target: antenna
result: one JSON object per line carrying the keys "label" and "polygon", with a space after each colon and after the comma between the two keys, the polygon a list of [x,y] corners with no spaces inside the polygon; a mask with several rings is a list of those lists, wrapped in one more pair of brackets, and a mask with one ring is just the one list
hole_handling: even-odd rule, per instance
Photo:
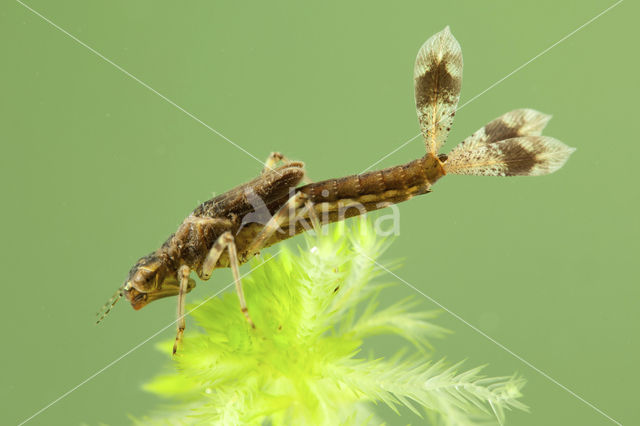
{"label": "antenna", "polygon": [[95,324],[99,324],[109,313],[113,307],[120,299],[123,295],[124,286],[121,286],[117,291],[103,306],[97,314],[98,318]]}

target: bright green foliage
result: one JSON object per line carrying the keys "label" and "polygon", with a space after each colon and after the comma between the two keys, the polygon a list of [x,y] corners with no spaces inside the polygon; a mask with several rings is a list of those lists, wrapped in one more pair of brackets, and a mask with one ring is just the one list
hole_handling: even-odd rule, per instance
{"label": "bright green foliage", "polygon": [[[370,403],[383,402],[393,409],[404,406],[421,415],[426,415],[435,424],[502,424],[505,410],[512,408],[527,409],[518,399],[524,380],[514,377],[486,378],[480,375],[480,368],[460,372],[459,365],[448,366],[442,361],[429,360],[427,339],[445,336],[446,330],[430,322],[437,313],[418,309],[416,301],[404,300],[383,308],[378,307],[379,293],[389,287],[370,282],[381,272],[373,261],[383,253],[386,243],[376,237],[370,222],[361,221],[356,225],[337,224],[328,235],[306,236],[307,246],[296,254],[285,248],[273,258],[254,263],[255,270],[243,280],[248,305],[257,329],[250,329],[240,311],[235,293],[230,292],[203,305],[191,314],[203,330],[187,334],[174,362],[178,372],[158,377],[146,386],[146,390],[171,398],[176,404],[151,418],[144,418],[144,424],[294,424],[298,425],[379,424]],[[413,344],[415,355],[402,351],[390,358],[363,357],[360,353],[365,337],[383,334],[398,335]]]}

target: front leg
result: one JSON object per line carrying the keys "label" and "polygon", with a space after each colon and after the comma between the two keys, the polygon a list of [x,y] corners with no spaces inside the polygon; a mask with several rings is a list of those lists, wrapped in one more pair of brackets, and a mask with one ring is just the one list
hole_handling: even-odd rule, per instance
{"label": "front leg", "polygon": [[186,294],[188,290],[189,276],[191,271],[189,267],[183,264],[178,271],[178,278],[180,282],[179,287],[178,301],[177,318],[177,333],[173,348],[173,354],[175,354],[182,339],[184,330],[186,325],[184,309],[185,306]]}
{"label": "front leg", "polygon": [[256,328],[248,312],[239,272],[239,262],[234,238],[230,231],[226,231],[215,241],[206,258],[201,269],[200,277],[204,280],[209,279],[220,257],[225,249],[228,249],[229,261],[234,279],[237,294],[239,299],[241,310],[251,327]]}

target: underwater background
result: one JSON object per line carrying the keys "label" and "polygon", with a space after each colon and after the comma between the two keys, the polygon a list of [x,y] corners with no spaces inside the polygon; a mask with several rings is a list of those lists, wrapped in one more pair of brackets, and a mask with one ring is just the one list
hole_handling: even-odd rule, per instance
{"label": "underwater background", "polygon": [[[508,425],[599,425],[640,423],[640,409],[637,403],[638,361],[640,217],[638,107],[637,3],[625,0],[546,52],[553,45],[615,3],[611,1],[409,1],[396,4],[334,1],[308,4],[292,1],[251,2],[83,1],[50,2],[35,0],[24,3],[114,63],[110,64],[17,1],[0,5],[0,40],[3,66],[0,70],[0,179],[2,191],[0,263],[2,267],[1,424],[19,424],[124,354],[128,355],[31,420],[30,425],[127,424],[130,416],[146,414],[161,401],[140,388],[167,365],[170,354],[157,351],[153,344],[174,337],[173,326],[132,352],[127,352],[175,319],[175,298],[162,300],[136,313],[122,301],[102,324],[95,326],[94,314],[123,281],[136,259],[156,249],[198,203],[255,177],[271,150],[305,162],[310,179],[319,180],[361,172],[381,159],[375,168],[401,164],[424,154],[421,137],[389,154],[419,132],[413,97],[413,62],[422,42],[448,25],[462,47],[464,66],[461,105],[443,153],[496,116],[526,106],[554,115],[544,133],[578,149],[555,175],[532,178],[444,177],[429,194],[400,205],[400,232],[384,259],[402,259],[397,275],[589,403],[587,404],[454,316],[444,312],[437,322],[455,333],[435,343],[435,357],[477,365],[488,364],[484,372],[492,376],[519,374],[527,380],[522,400],[532,411],[507,413]],[[220,270],[188,295],[190,303],[206,298],[231,282],[230,270]],[[400,417],[381,405],[377,413],[390,424],[425,424],[406,408]],[[439,307],[403,284],[394,287],[397,300],[414,294],[428,310]],[[379,354],[397,349],[398,340],[377,338],[369,346]],[[205,126],[210,126],[247,151],[250,156]],[[299,236],[286,243],[293,247],[303,242]]]}

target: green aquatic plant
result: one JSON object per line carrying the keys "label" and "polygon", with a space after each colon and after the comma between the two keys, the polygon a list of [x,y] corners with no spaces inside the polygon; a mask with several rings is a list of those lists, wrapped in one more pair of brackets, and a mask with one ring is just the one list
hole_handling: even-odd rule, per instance
{"label": "green aquatic plant", "polygon": [[[157,377],[145,386],[146,390],[170,399],[172,403],[153,415],[136,421],[146,424],[294,424],[299,425],[382,424],[373,410],[374,404],[382,402],[395,411],[403,406],[437,424],[457,425],[503,423],[506,409],[527,409],[519,400],[524,380],[515,376],[490,378],[480,375],[481,367],[463,371],[460,365],[430,359],[431,339],[443,337],[448,331],[431,322],[439,313],[418,309],[418,301],[410,299],[384,304],[380,297],[390,285],[371,282],[382,272],[376,263],[388,244],[376,235],[370,222],[363,220],[350,225],[337,224],[325,235],[306,236],[306,247],[295,251],[285,248],[276,255],[254,262],[254,269],[243,281],[248,304],[257,328],[251,329],[238,308],[236,293],[229,292],[202,305],[191,314],[202,330],[186,335],[183,345],[173,361],[175,371]],[[399,336],[410,343],[408,348],[388,357],[362,356],[363,343],[369,337],[383,334]],[[170,341],[161,350],[169,352]]]}

